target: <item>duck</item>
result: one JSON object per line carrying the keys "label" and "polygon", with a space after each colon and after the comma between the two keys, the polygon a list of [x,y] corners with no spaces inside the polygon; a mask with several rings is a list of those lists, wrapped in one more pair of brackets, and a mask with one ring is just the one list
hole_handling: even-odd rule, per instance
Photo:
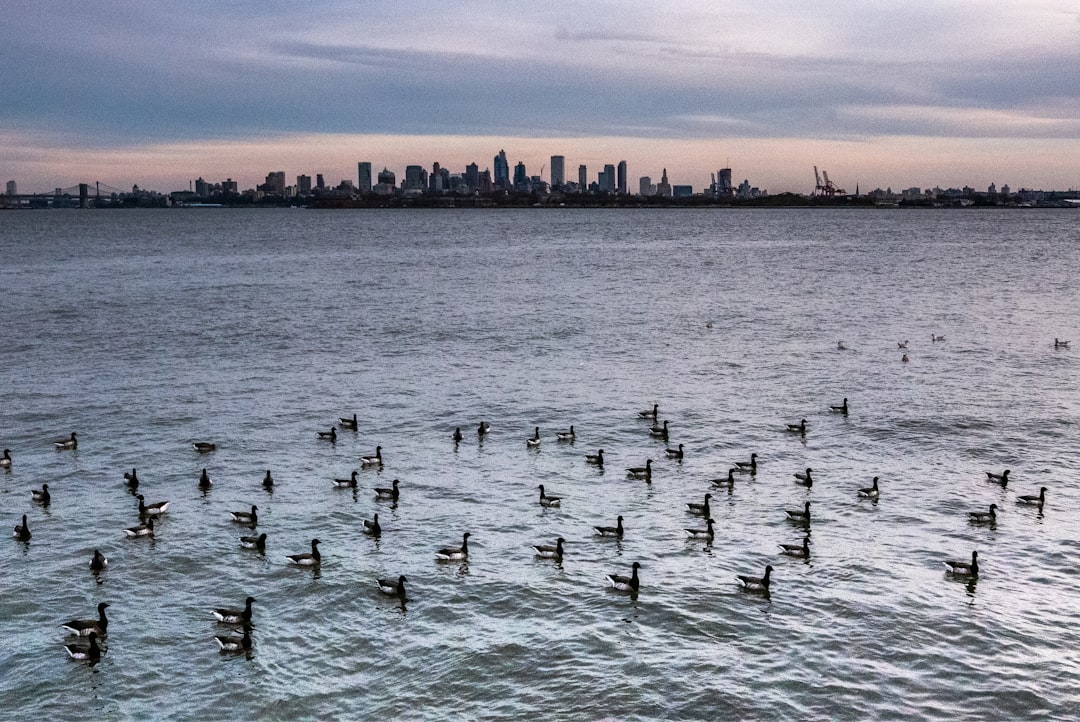
{"label": "duck", "polygon": [[879,489],[878,485],[879,477],[875,476],[872,481],[872,486],[859,489],[857,493],[859,497],[866,498],[877,498],[879,495]]}
{"label": "duck", "polygon": [[449,547],[438,550],[435,554],[437,560],[443,561],[450,560],[463,560],[468,558],[468,539],[472,534],[469,532],[464,532],[461,546],[457,548],[453,548]]}
{"label": "duck", "polygon": [[542,507],[553,507],[561,505],[561,497],[555,496],[546,496],[544,486],[542,484],[538,486],[540,493],[539,500]]}
{"label": "duck", "polygon": [[362,456],[360,460],[362,467],[382,466],[381,446],[377,446],[376,449],[375,454],[370,456]]}
{"label": "duck", "polygon": [[1041,508],[1043,506],[1045,499],[1045,492],[1048,490],[1046,486],[1040,488],[1039,494],[1035,495],[1024,495],[1017,497],[1017,503],[1028,505],[1036,505]]}
{"label": "duck", "polygon": [[358,425],[357,414],[354,413],[351,418],[345,417],[339,417],[339,423],[342,428],[355,431],[358,430]]}
{"label": "duck", "polygon": [[805,434],[806,430],[806,419],[801,419],[800,423],[794,424],[787,424],[787,431],[795,433]]}
{"label": "duck", "polygon": [[141,524],[136,526],[124,529],[123,531],[126,536],[130,538],[143,537],[154,537],[154,528],[155,516],[150,516],[145,524]]}
{"label": "duck", "polygon": [[1068,348],[1070,342],[1067,340],[1062,341],[1055,337],[1054,342],[1054,346],[1057,350],[1057,348]]}
{"label": "duck", "polygon": [[909,358],[907,354],[903,354],[901,360],[904,364],[909,362]]}
{"label": "duck", "polygon": [[534,447],[539,446],[541,441],[539,433],[539,427],[537,426],[534,431],[534,436],[526,440],[527,447]]}
{"label": "duck", "polygon": [[655,422],[658,418],[658,404],[654,404],[651,410],[647,410],[638,412],[638,417],[644,419],[651,419]]}
{"label": "duck", "polygon": [[252,504],[250,512],[244,511],[229,511],[232,521],[254,527],[258,524],[257,506]]}
{"label": "duck", "polygon": [[811,520],[811,515],[810,510],[811,502],[806,500],[804,510],[785,510],[788,519],[808,525]]}
{"label": "duck", "polygon": [[400,575],[396,580],[390,579],[376,579],[379,590],[384,594],[396,596],[404,601],[406,595],[405,584],[407,581],[406,575]]}
{"label": "duck", "polygon": [[247,549],[255,549],[261,552],[265,552],[265,546],[267,535],[266,533],[261,533],[257,536],[240,536],[239,538],[241,547]]}
{"label": "duck", "polygon": [[690,538],[699,539],[705,539],[711,542],[714,537],[714,529],[713,531],[714,521],[711,517],[706,519],[706,529],[685,528],[684,530]]}
{"label": "duck", "polygon": [[358,472],[353,469],[349,478],[335,478],[334,483],[338,488],[353,487],[357,487],[357,480]]}
{"label": "duck", "polygon": [[837,350],[843,351],[848,349],[847,348],[843,343],[842,341],[838,341],[837,344]]}
{"label": "duck", "polygon": [[377,499],[398,501],[399,496],[399,491],[398,487],[399,483],[399,479],[393,479],[391,488],[380,487],[374,488]]}
{"label": "duck", "polygon": [[757,466],[757,454],[752,452],[749,462],[736,462],[735,467],[736,471],[740,473],[747,473],[756,474]]}
{"label": "duck", "polygon": [[756,577],[747,575],[737,575],[736,578],[741,587],[745,590],[768,593],[771,581],[771,574],[774,568],[770,565],[766,565],[764,576],[760,577]]}
{"label": "duck", "polygon": [[252,618],[252,604],[257,601],[253,596],[247,596],[243,609],[220,608],[211,610],[212,615],[220,622],[227,624],[241,624],[250,625]]}
{"label": "duck", "polygon": [[809,536],[805,536],[801,544],[782,543],[778,545],[782,554],[789,556],[801,558],[810,558],[809,540]]}
{"label": "duck", "polygon": [[221,652],[229,652],[250,651],[252,646],[251,631],[251,626],[248,624],[243,624],[243,637],[237,637],[233,635],[215,635],[215,639],[219,646]]}
{"label": "duck", "polygon": [[59,626],[67,631],[71,634],[78,636],[88,636],[93,633],[103,636],[107,633],[108,621],[104,610],[111,605],[102,601],[97,605],[98,619],[73,619]]}
{"label": "duck", "polygon": [[94,554],[90,562],[89,567],[93,572],[99,572],[103,571],[107,568],[109,560],[106,556],[102,554],[99,550],[95,549]]}
{"label": "duck", "polygon": [[42,488],[39,490],[35,489],[31,490],[32,500],[46,506],[50,504],[51,498],[47,483],[43,483]]}
{"label": "duck", "polygon": [[76,432],[72,431],[70,438],[54,441],[54,447],[58,450],[73,450],[77,448],[77,443]]}
{"label": "duck", "polygon": [[287,560],[296,565],[301,566],[316,566],[320,564],[321,560],[321,555],[318,548],[320,542],[317,538],[311,540],[311,552],[286,556]]}
{"label": "duck", "polygon": [[489,432],[491,428],[489,422],[481,421],[478,426],[477,433],[480,438],[484,437]]}
{"label": "duck", "polygon": [[730,468],[726,477],[718,478],[711,480],[712,485],[717,486],[733,486],[735,482],[734,474],[736,470],[732,468]]}
{"label": "duck", "polygon": [[267,470],[265,475],[262,481],[262,486],[266,489],[271,491],[274,486],[275,482],[271,475],[271,471]]}
{"label": "duck", "polygon": [[319,439],[328,441],[334,443],[337,437],[336,427],[331,427],[330,431],[318,431],[317,434]]}
{"label": "duck", "polygon": [[666,448],[666,453],[669,458],[677,459],[681,461],[684,457],[684,446],[681,442],[677,448]]}
{"label": "duck", "polygon": [[460,427],[456,427],[456,428],[453,434],[453,440],[456,444],[463,440],[463,436]]}
{"label": "duck", "polygon": [[11,468],[12,464],[12,459],[10,453],[10,449],[6,448],[3,450],[3,454],[0,458],[0,468]]}
{"label": "duck", "polygon": [[936,335],[932,333],[931,338],[932,338],[932,342],[938,342],[945,341],[946,339],[945,335]]}
{"label": "duck", "polygon": [[380,526],[377,512],[373,516],[373,520],[362,520],[365,533],[371,536],[377,537],[381,535],[381,526]]}
{"label": "duck", "polygon": [[571,425],[568,430],[564,431],[557,432],[556,436],[558,441],[563,442],[573,442],[576,436],[574,427],[575,426]]}
{"label": "duck", "polygon": [[212,486],[212,482],[209,476],[208,476],[206,468],[203,468],[201,472],[200,477],[198,484],[200,489],[207,489]]}
{"label": "duck", "polygon": [[1009,479],[1010,470],[1006,469],[1000,474],[993,472],[986,472],[988,481],[1000,484],[1003,487],[1007,486]]}
{"label": "duck", "polygon": [[964,577],[977,578],[979,574],[979,568],[977,559],[978,555],[977,551],[973,551],[970,562],[953,560],[944,562],[948,573],[956,577]]}
{"label": "duck", "polygon": [[623,516],[617,516],[617,524],[615,527],[607,526],[595,526],[593,527],[597,534],[601,536],[612,536],[622,539],[624,531],[623,524]]}
{"label": "duck", "polygon": [[597,454],[593,455],[586,455],[585,457],[586,463],[603,467],[604,463],[603,454],[603,448],[599,449]]}
{"label": "duck", "polygon": [[812,487],[813,483],[812,475],[812,469],[808,467],[804,472],[797,472],[793,475],[797,484],[808,487]]}
{"label": "duck", "polygon": [[193,442],[193,448],[199,453],[207,453],[215,451],[217,447],[215,443],[205,442]]}
{"label": "duck", "polygon": [[644,467],[630,467],[626,469],[628,478],[637,478],[651,480],[651,469],[652,459],[647,459]]}
{"label": "duck", "polygon": [[898,349],[907,349],[908,347],[908,340],[903,340],[905,341],[898,341],[897,343]]}
{"label": "duck", "polygon": [[848,400],[845,396],[841,405],[830,405],[830,410],[834,412],[840,413],[846,415],[848,414]]}
{"label": "duck", "polygon": [[139,484],[139,480],[137,476],[137,471],[135,467],[129,472],[124,472],[123,476],[125,480],[125,484],[133,491],[137,489]]}
{"label": "duck", "polygon": [[687,503],[688,513],[695,514],[701,516],[708,517],[712,515],[710,514],[709,501],[711,498],[711,493],[706,493],[702,503],[691,502]]}
{"label": "duck", "polygon": [[638,562],[632,563],[632,574],[627,576],[614,573],[606,575],[606,579],[610,582],[611,587],[619,591],[628,591],[635,592],[639,590],[640,582],[638,572],[642,565]]}
{"label": "duck", "polygon": [[74,644],[66,644],[64,646],[70,658],[78,660],[98,661],[101,656],[101,650],[97,643],[98,636],[96,632],[90,632],[88,636],[89,638],[89,647],[84,647]]}
{"label": "duck", "polygon": [[983,524],[987,523],[992,524],[996,522],[996,514],[997,504],[990,504],[988,511],[974,511],[967,514],[970,523]]}
{"label": "duck", "polygon": [[152,515],[157,516],[166,513],[170,502],[169,501],[159,502],[148,505],[144,503],[144,498],[142,494],[138,494],[136,497],[138,501],[138,505],[140,517],[144,517],[148,515]]}
{"label": "duck", "polygon": [[555,545],[532,545],[536,556],[544,558],[550,558],[560,560],[563,558],[563,544],[565,540],[563,537],[558,537]]}
{"label": "duck", "polygon": [[669,433],[668,425],[669,421],[664,419],[662,426],[654,425],[650,428],[650,434],[655,437],[667,440]]}
{"label": "duck", "polygon": [[26,514],[22,514],[22,523],[14,526],[13,533],[14,538],[20,541],[29,541],[33,537],[29,528]]}

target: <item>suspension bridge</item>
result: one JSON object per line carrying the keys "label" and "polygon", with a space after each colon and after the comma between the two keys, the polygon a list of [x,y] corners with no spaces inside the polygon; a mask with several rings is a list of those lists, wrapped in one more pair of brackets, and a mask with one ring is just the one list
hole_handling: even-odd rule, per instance
{"label": "suspension bridge", "polygon": [[56,188],[51,191],[24,194],[0,194],[0,207],[74,207],[85,208],[97,206],[103,203],[111,203],[120,196],[132,193],[98,181],[93,183],[78,183],[67,188]]}

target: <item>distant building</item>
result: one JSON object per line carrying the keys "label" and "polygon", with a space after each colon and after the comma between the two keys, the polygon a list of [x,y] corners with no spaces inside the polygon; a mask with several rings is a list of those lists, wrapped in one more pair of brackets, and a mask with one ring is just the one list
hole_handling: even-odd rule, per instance
{"label": "distant building", "polygon": [[370,193],[373,187],[372,178],[372,166],[370,162],[358,162],[358,179],[357,188],[360,193]]}
{"label": "distant building", "polygon": [[672,188],[672,196],[675,198],[687,198],[693,196],[693,187],[689,185],[674,185]]}
{"label": "distant building", "polygon": [[578,184],[581,191],[583,192],[587,189],[588,185],[587,174],[587,166],[583,164],[579,165],[578,174]]}
{"label": "distant building", "polygon": [[550,182],[553,189],[558,189],[565,185],[565,158],[561,155],[553,155],[550,159]]}
{"label": "distant building", "polygon": [[494,159],[494,171],[493,184],[497,190],[509,190],[511,186],[508,161],[504,150],[500,150]]}
{"label": "distant building", "polygon": [[221,183],[222,194],[238,194],[238,183],[230,178],[229,178]]}
{"label": "distant building", "polygon": [[523,162],[519,161],[515,166],[513,180],[513,186],[515,190],[523,192],[528,192],[530,186],[526,171],[526,167]]}
{"label": "distant building", "polygon": [[734,189],[732,181],[732,173],[731,168],[720,168],[717,174],[716,194],[721,197],[726,197],[731,198],[734,194]]}
{"label": "distant building", "polygon": [[663,197],[671,197],[672,193],[671,185],[669,184],[666,169],[665,167],[662,172],[662,176],[661,181],[657,184],[655,196],[656,195]]}
{"label": "distant building", "polygon": [[9,180],[6,184],[6,194],[12,196],[17,195],[17,185],[15,180]]}
{"label": "distant building", "polygon": [[324,190],[326,188],[323,174],[319,173],[316,177],[316,188],[320,190]]}
{"label": "distant building", "polygon": [[395,174],[384,167],[382,171],[378,173],[377,178],[378,182],[373,188],[373,192],[379,195],[385,196],[389,196],[394,194],[396,190],[396,178]]}
{"label": "distant building", "polygon": [[655,194],[655,186],[652,185],[650,176],[644,176],[639,179],[639,195],[646,196],[651,196]]}
{"label": "distant building", "polygon": [[296,181],[296,191],[298,196],[307,196],[312,194],[312,180],[310,176],[304,175],[298,175]]}
{"label": "distant building", "polygon": [[403,185],[403,190],[408,191],[423,191],[427,185],[427,172],[421,165],[408,165],[405,169],[405,177]]}
{"label": "distant building", "polygon": [[601,180],[599,184],[602,191],[614,193],[616,189],[616,170],[614,164],[605,164],[603,174],[604,180]]}
{"label": "distant building", "polygon": [[204,198],[209,196],[209,184],[200,176],[195,182],[195,192],[196,196]]}
{"label": "distant building", "polygon": [[493,193],[494,185],[490,169],[486,169],[478,175],[477,190],[481,193]]}
{"label": "distant building", "polygon": [[261,185],[256,189],[270,195],[276,195],[283,196],[285,192],[285,175],[284,171],[275,171],[267,174],[264,184]]}
{"label": "distant building", "polygon": [[623,160],[619,162],[617,170],[617,185],[616,189],[619,194],[627,194],[628,189],[627,178],[627,162]]}
{"label": "distant building", "polygon": [[466,166],[465,179],[466,186],[473,191],[479,190],[479,173],[477,163],[472,163]]}

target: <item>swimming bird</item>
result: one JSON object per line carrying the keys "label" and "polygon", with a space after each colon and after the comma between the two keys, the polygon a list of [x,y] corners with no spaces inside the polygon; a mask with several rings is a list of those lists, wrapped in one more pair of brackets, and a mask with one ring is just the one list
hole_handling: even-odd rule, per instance
{"label": "swimming bird", "polygon": [[898,349],[907,349],[908,347],[908,340],[905,340],[901,342],[898,342]]}
{"label": "swimming bird", "polygon": [[810,524],[811,518],[810,508],[811,504],[810,500],[805,502],[804,510],[785,510],[788,519],[806,525]]}
{"label": "swimming bird", "polygon": [[362,456],[360,460],[362,467],[382,466],[381,446],[377,446],[376,449],[375,454],[370,456]]}
{"label": "swimming bird", "polygon": [[134,467],[130,472],[125,472],[123,475],[125,480],[125,484],[133,491],[137,489],[139,484],[139,480],[137,476],[137,471]]}
{"label": "swimming bird", "polygon": [[666,448],[666,453],[669,458],[677,459],[681,461],[684,457],[684,446],[681,442],[677,448]]}
{"label": "swimming bird", "polygon": [[267,470],[264,478],[262,482],[263,487],[268,490],[272,489],[275,483],[273,478],[272,478],[270,470]]}
{"label": "swimming bird", "polygon": [[617,516],[617,526],[613,527],[609,526],[595,526],[593,527],[597,534],[604,536],[613,536],[621,539],[624,533],[623,522],[623,516]]}
{"label": "swimming bird", "polygon": [[1045,492],[1048,490],[1046,486],[1040,488],[1039,494],[1035,495],[1024,495],[1017,497],[1017,504],[1036,505],[1041,508],[1043,506],[1045,499]]}
{"label": "swimming bird", "polygon": [[398,479],[393,479],[391,488],[379,487],[374,489],[377,499],[398,501],[399,496],[399,491],[398,487],[399,481]]}
{"label": "swimming bird", "polygon": [[842,341],[838,341],[837,344],[837,350],[844,351],[842,350],[847,350],[847,348],[843,343]]}
{"label": "swimming bird", "polygon": [[311,552],[286,556],[287,560],[299,566],[316,566],[320,564],[321,560],[321,555],[318,549],[319,539],[311,539]]}
{"label": "swimming bird", "polygon": [[455,444],[459,443],[463,438],[463,436],[460,427],[456,427],[453,437]]}
{"label": "swimming bird", "polygon": [[12,464],[12,459],[10,453],[10,449],[4,448],[3,455],[0,459],[0,468],[10,468]]}
{"label": "swimming bird", "polygon": [[558,441],[563,442],[570,442],[574,441],[576,436],[574,427],[572,424],[567,431],[563,431],[557,432],[556,436]]}
{"label": "swimming bird", "polygon": [[564,537],[559,537],[554,545],[532,545],[536,555],[543,558],[551,558],[559,560],[563,559],[563,549]]}
{"label": "swimming bird", "polygon": [[715,486],[733,486],[735,481],[734,475],[735,469],[733,468],[728,471],[727,477],[711,479],[711,483]]}
{"label": "swimming bird", "polygon": [[406,575],[400,575],[397,580],[389,579],[376,579],[379,590],[384,594],[396,596],[403,600],[406,598],[405,584],[407,581]]}
{"label": "swimming bird", "polygon": [[381,526],[380,526],[377,512],[373,516],[373,520],[362,520],[365,533],[371,536],[377,537],[381,535]]}
{"label": "swimming bird", "polygon": [[207,453],[215,451],[217,447],[215,443],[205,442],[193,442],[193,448],[199,453]]}
{"label": "swimming bird", "polygon": [[357,487],[357,480],[358,472],[354,469],[351,473],[350,478],[335,478],[334,481],[335,485],[340,488],[351,487]]}
{"label": "swimming bird", "polygon": [[805,434],[806,430],[806,420],[802,419],[798,424],[787,424],[787,431],[795,433]]}
{"label": "swimming bird", "polygon": [[848,414],[848,401],[845,396],[841,405],[830,405],[830,409],[831,411],[840,413],[845,415]]}
{"label": "swimming bird", "polygon": [[712,498],[710,493],[706,493],[702,503],[691,502],[687,503],[688,513],[706,517],[710,516],[709,500]]}
{"label": "swimming bird", "polygon": [[15,524],[13,531],[13,537],[20,541],[27,541],[31,539],[32,535],[28,525],[27,515],[23,514],[21,524]]}
{"label": "swimming bird", "polygon": [[805,536],[801,544],[780,543],[779,546],[782,554],[794,557],[803,558],[810,558],[809,540],[809,536]]}
{"label": "swimming bird", "polygon": [[944,561],[948,573],[956,577],[964,577],[977,578],[979,574],[979,568],[977,558],[977,551],[972,551],[971,562],[959,561]]}
{"label": "swimming bird", "polygon": [[539,446],[541,440],[539,433],[539,426],[535,427],[534,436],[526,440],[527,447],[532,447]]}
{"label": "swimming bird", "polygon": [[93,557],[89,565],[90,571],[97,572],[104,571],[108,565],[108,558],[103,555],[99,550],[95,549]]}
{"label": "swimming bird", "polygon": [[906,353],[902,356],[901,360],[904,364],[905,363],[909,362],[909,359]]}
{"label": "swimming bird", "polygon": [[207,469],[203,467],[198,484],[200,489],[208,489],[213,483],[207,473]]}
{"label": "swimming bird", "polygon": [[813,481],[811,474],[812,473],[812,469],[808,467],[804,472],[797,472],[793,474],[797,484],[808,487],[812,487]]}
{"label": "swimming bird", "polygon": [[468,555],[468,539],[471,535],[470,532],[464,532],[462,544],[459,548],[453,548],[449,547],[438,550],[435,554],[437,560],[443,561],[450,560],[460,560],[467,559]]}
{"label": "swimming bird", "polygon": [[741,587],[747,591],[753,591],[763,593],[768,593],[771,581],[771,574],[774,568],[770,565],[766,565],[764,576],[760,577],[756,577],[747,575],[737,575],[736,578]]}
{"label": "swimming bird", "polygon": [[241,624],[250,625],[252,620],[252,605],[256,600],[254,597],[248,596],[245,601],[245,605],[242,609],[228,608],[220,608],[211,610],[212,615],[220,622],[228,624]]}
{"label": "swimming bird", "polygon": [[655,437],[667,440],[669,435],[668,420],[664,420],[663,425],[659,426],[654,424],[650,429],[650,434]]}
{"label": "swimming bird", "polygon": [[597,454],[593,455],[585,455],[586,464],[587,463],[603,467],[604,463],[603,454],[603,448],[599,449]]}
{"label": "swimming bird", "polygon": [[71,659],[82,660],[96,661],[100,659],[101,651],[97,643],[97,632],[91,632],[89,635],[89,647],[84,647],[74,644],[67,644],[63,646]]}
{"label": "swimming bird", "polygon": [[544,486],[542,484],[538,486],[540,493],[539,500],[542,507],[553,507],[561,505],[561,497],[555,496],[546,496]]}
{"label": "swimming bird", "polygon": [[1068,348],[1070,343],[1068,340],[1062,341],[1055,337],[1054,342],[1054,348]]}
{"label": "swimming bird", "polygon": [[987,523],[992,524],[996,522],[996,504],[990,504],[989,509],[987,512],[979,511],[968,512],[968,516],[969,522],[977,524],[983,524]]}
{"label": "swimming bird", "polygon": [[255,549],[261,552],[265,552],[265,546],[267,535],[266,533],[261,533],[257,536],[239,536],[241,547],[247,549]]}
{"label": "swimming bird", "polygon": [[706,539],[706,540],[711,542],[714,537],[713,524],[714,526],[714,521],[711,517],[706,519],[706,529],[685,528],[684,530],[690,538]]}
{"label": "swimming bird", "polygon": [[324,440],[331,442],[336,442],[337,435],[336,431],[336,427],[332,427],[329,431],[318,431],[317,434],[319,439]]}
{"label": "swimming bird", "polygon": [[257,506],[252,504],[250,512],[244,511],[229,511],[232,521],[254,527],[258,524]]}
{"label": "swimming bird", "polygon": [[133,527],[127,528],[123,530],[125,535],[130,538],[143,537],[154,537],[154,523],[156,517],[150,516],[145,524],[141,524]]}
{"label": "swimming bird", "polygon": [[252,646],[251,631],[251,625],[244,624],[242,637],[237,637],[233,635],[215,635],[215,639],[219,646],[221,652],[229,652],[250,651]]}
{"label": "swimming bird", "polygon": [[104,636],[107,632],[108,624],[108,620],[104,610],[110,606],[108,603],[102,602],[97,605],[98,615],[98,619],[74,619],[59,626],[67,630],[70,634],[80,636],[88,636],[93,633]]}
{"label": "swimming bird", "polygon": [[47,506],[50,504],[51,498],[47,483],[43,483],[42,489],[38,490],[37,489],[31,490],[32,500]]}
{"label": "swimming bird", "polygon": [[872,481],[872,485],[873,486],[859,489],[857,493],[859,497],[868,498],[877,498],[879,495],[879,490],[878,483],[879,477],[875,476]]}
{"label": "swimming bird", "polygon": [[757,453],[752,453],[749,462],[736,462],[736,471],[743,473],[747,473],[756,474],[757,466]]}
{"label": "swimming bird", "polygon": [[613,588],[620,591],[627,591],[636,592],[639,588],[640,584],[638,571],[641,566],[639,562],[632,563],[632,574],[628,576],[613,573],[606,575],[606,578]]}
{"label": "swimming bird", "polygon": [[70,438],[54,441],[54,446],[58,451],[63,450],[73,450],[77,448],[77,443],[76,432],[72,432]]}
{"label": "swimming bird", "polygon": [[630,467],[626,469],[628,477],[644,479],[651,482],[651,469],[652,459],[647,459],[644,467]]}
{"label": "swimming bird", "polygon": [[169,501],[159,502],[148,505],[144,503],[144,498],[142,494],[138,494],[136,497],[138,501],[138,505],[140,517],[144,517],[148,515],[158,515],[166,513],[170,502]]}
{"label": "swimming bird", "polygon": [[354,431],[358,429],[358,424],[357,415],[354,413],[351,418],[343,417],[339,417],[340,424],[343,429],[354,430]]}
{"label": "swimming bird", "polygon": [[654,405],[651,411],[650,410],[642,411],[638,412],[638,417],[644,419],[651,419],[655,422],[658,418],[658,404],[654,404]]}
{"label": "swimming bird", "polygon": [[489,423],[482,420],[478,426],[477,432],[479,437],[482,438],[489,432],[491,427]]}
{"label": "swimming bird", "polygon": [[1004,487],[1008,485],[1010,470],[1006,469],[1002,473],[986,472],[989,481],[999,484]]}
{"label": "swimming bird", "polygon": [[945,335],[934,335],[932,332],[932,342],[938,342],[946,340],[946,339]]}

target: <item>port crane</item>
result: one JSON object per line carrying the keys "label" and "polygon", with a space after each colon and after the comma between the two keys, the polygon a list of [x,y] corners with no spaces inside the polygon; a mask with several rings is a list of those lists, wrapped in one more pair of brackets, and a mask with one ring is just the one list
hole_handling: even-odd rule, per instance
{"label": "port crane", "polygon": [[836,187],[834,183],[828,177],[827,171],[823,170],[819,173],[817,166],[813,166],[816,182],[814,195],[828,197],[841,196],[846,195],[846,190]]}

